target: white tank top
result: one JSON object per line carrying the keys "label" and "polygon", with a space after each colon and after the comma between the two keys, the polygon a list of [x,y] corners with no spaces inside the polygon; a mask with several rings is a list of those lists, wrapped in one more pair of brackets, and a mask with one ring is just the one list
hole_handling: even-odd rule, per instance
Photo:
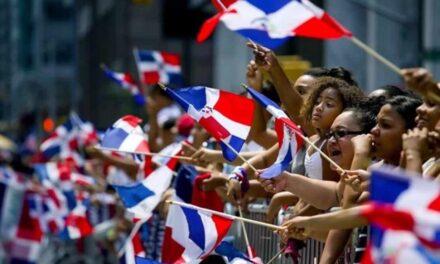
{"label": "white tank top", "polygon": [[[323,179],[322,174],[323,170],[322,163],[322,159],[320,154],[317,150],[311,155],[309,155],[309,150],[312,146],[309,146],[306,151],[305,160],[304,158],[305,175],[311,178],[321,180]],[[321,150],[326,141],[327,140],[323,140],[323,141],[319,147]],[[315,144],[318,140],[313,143]]]}

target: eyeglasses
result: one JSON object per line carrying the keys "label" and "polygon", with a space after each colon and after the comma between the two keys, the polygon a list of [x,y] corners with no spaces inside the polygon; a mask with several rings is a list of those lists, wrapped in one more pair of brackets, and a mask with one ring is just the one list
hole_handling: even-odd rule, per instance
{"label": "eyeglasses", "polygon": [[326,138],[329,139],[332,137],[333,137],[337,140],[346,136],[351,135],[359,135],[365,133],[364,131],[351,131],[339,130],[335,130],[337,131],[332,131],[328,133],[327,132]]}

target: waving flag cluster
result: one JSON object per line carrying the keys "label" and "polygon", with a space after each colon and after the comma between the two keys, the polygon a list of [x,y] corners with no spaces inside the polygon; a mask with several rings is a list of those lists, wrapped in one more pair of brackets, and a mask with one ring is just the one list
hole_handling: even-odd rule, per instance
{"label": "waving flag cluster", "polygon": [[308,0],[273,0],[269,1],[261,0],[240,0],[230,5],[226,10],[219,13],[205,22],[201,29],[197,38],[199,42],[206,40],[212,33],[219,22],[222,21],[230,30],[235,31],[243,36],[269,48],[275,48],[282,44],[290,37],[299,36],[323,39],[332,39],[347,36],[351,36],[351,33],[343,27],[329,15]]}
{"label": "waving flag cluster", "polygon": [[166,225],[165,233],[162,256],[162,262],[167,263],[186,263],[190,261],[202,259],[209,255],[217,246],[222,240],[228,231],[233,221],[230,219],[188,208],[186,208],[176,205],[171,205],[168,214]]}
{"label": "waving flag cluster", "polygon": [[183,85],[183,78],[181,72],[181,66],[180,57],[178,54],[151,50],[134,50],[134,55],[136,60],[137,66],[142,83],[149,85],[154,84],[161,83],[169,85]]}
{"label": "waving flag cluster", "polygon": [[[250,99],[228,92],[202,86],[196,86],[187,88],[173,89],[167,88],[166,91],[187,113],[209,132],[216,140],[220,141],[224,157],[229,161],[233,161],[237,156],[235,152],[239,153],[249,133],[253,119],[254,104]],[[228,144],[234,149],[232,151],[227,144]]]}
{"label": "waving flag cluster", "polygon": [[260,176],[263,178],[271,178],[280,175],[288,166],[303,145],[302,132],[300,128],[290,120],[277,104],[262,94],[248,87],[247,90],[255,100],[263,106],[270,113],[276,118],[275,123],[275,129],[277,134],[279,147],[279,153],[277,159],[273,165],[263,171]]}
{"label": "waving flag cluster", "polygon": [[141,106],[145,104],[145,100],[142,91],[139,87],[134,79],[130,73],[122,73],[111,71],[108,67],[104,66],[102,68],[105,74],[108,78],[116,83],[121,87],[124,89],[129,91],[132,95],[136,103],[136,104]]}
{"label": "waving flag cluster", "polygon": [[78,202],[75,208],[69,213],[65,219],[65,226],[63,230],[60,235],[61,238],[67,240],[72,239],[76,239],[90,235],[93,233],[93,228],[87,216],[87,212],[88,206],[89,201],[82,200]]}
{"label": "waving flag cluster", "polygon": [[62,159],[72,160],[75,164],[80,165],[83,163],[82,158],[77,153],[79,147],[94,143],[97,139],[97,133],[92,124],[79,118],[77,114],[72,112],[70,115],[68,120],[63,124],[57,127],[53,133],[45,140],[41,143],[40,149],[46,158],[50,159],[58,155]]}
{"label": "waving flag cluster", "polygon": [[440,184],[430,181],[425,181],[419,178],[404,175],[404,171],[388,170],[373,170],[370,188],[371,192],[371,205],[362,213],[372,224],[371,232],[372,236],[370,247],[362,263],[440,263]]}

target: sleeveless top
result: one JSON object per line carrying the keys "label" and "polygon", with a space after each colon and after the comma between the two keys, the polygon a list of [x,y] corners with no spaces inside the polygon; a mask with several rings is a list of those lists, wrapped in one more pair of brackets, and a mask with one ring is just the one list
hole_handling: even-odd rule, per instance
{"label": "sleeveless top", "polygon": [[[322,174],[323,170],[322,163],[322,159],[320,154],[317,150],[311,155],[309,155],[309,151],[311,147],[312,146],[309,146],[306,151],[304,162],[305,170],[305,175],[311,178],[321,180],[323,179]],[[319,147],[319,149],[322,149],[323,145],[327,142],[324,139],[323,141]],[[313,141],[314,145],[318,140],[314,142]]]}

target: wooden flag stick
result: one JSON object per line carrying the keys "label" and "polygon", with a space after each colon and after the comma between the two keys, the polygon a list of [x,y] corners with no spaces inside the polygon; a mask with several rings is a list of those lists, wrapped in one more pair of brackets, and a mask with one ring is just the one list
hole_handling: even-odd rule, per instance
{"label": "wooden flag stick", "polygon": [[[242,221],[240,221],[240,223],[242,227],[246,245],[248,253],[248,255],[251,259],[253,256],[252,249],[250,244],[246,228],[245,223]],[[242,210],[240,206],[238,206],[239,217],[243,218],[243,215]]]}
{"label": "wooden flag stick", "polygon": [[360,48],[364,50],[366,53],[375,58],[391,69],[393,71],[398,74],[398,75],[403,77],[403,75],[401,71],[401,69],[384,57],[377,52],[366,44],[357,38],[353,36],[352,36],[348,38],[356,45]]}
{"label": "wooden flag stick", "polygon": [[206,212],[226,218],[233,220],[237,220],[257,225],[267,227],[273,229],[280,230],[284,230],[285,228],[283,227],[254,220],[231,215],[224,213],[204,208],[200,207],[191,204],[170,200],[166,200],[167,203],[171,204],[175,204],[184,207],[204,212]]}
{"label": "wooden flag stick", "polygon": [[272,263],[274,261],[282,254],[284,249],[282,249],[278,251],[267,263],[268,264]]}
{"label": "wooden flag stick", "polygon": [[239,158],[245,163],[257,174],[258,174],[258,170],[246,159],[230,145],[226,140],[222,139],[221,140],[230,150],[236,154],[238,158]]}
{"label": "wooden flag stick", "polygon": [[175,158],[181,160],[185,160],[190,161],[194,160],[190,157],[182,156],[175,156],[162,154],[158,153],[144,152],[138,152],[122,151],[117,149],[101,147],[99,146],[95,146],[95,148],[100,150],[115,151],[124,153],[137,154],[148,156],[157,156],[167,158]]}
{"label": "wooden flag stick", "polygon": [[[346,171],[334,161],[318,147],[306,137],[301,133],[298,132],[293,129],[288,129],[298,135],[313,148],[324,158],[332,164],[336,169],[340,171],[340,173],[344,173]],[[241,85],[242,85],[245,89],[249,87],[247,85],[242,83]]]}

